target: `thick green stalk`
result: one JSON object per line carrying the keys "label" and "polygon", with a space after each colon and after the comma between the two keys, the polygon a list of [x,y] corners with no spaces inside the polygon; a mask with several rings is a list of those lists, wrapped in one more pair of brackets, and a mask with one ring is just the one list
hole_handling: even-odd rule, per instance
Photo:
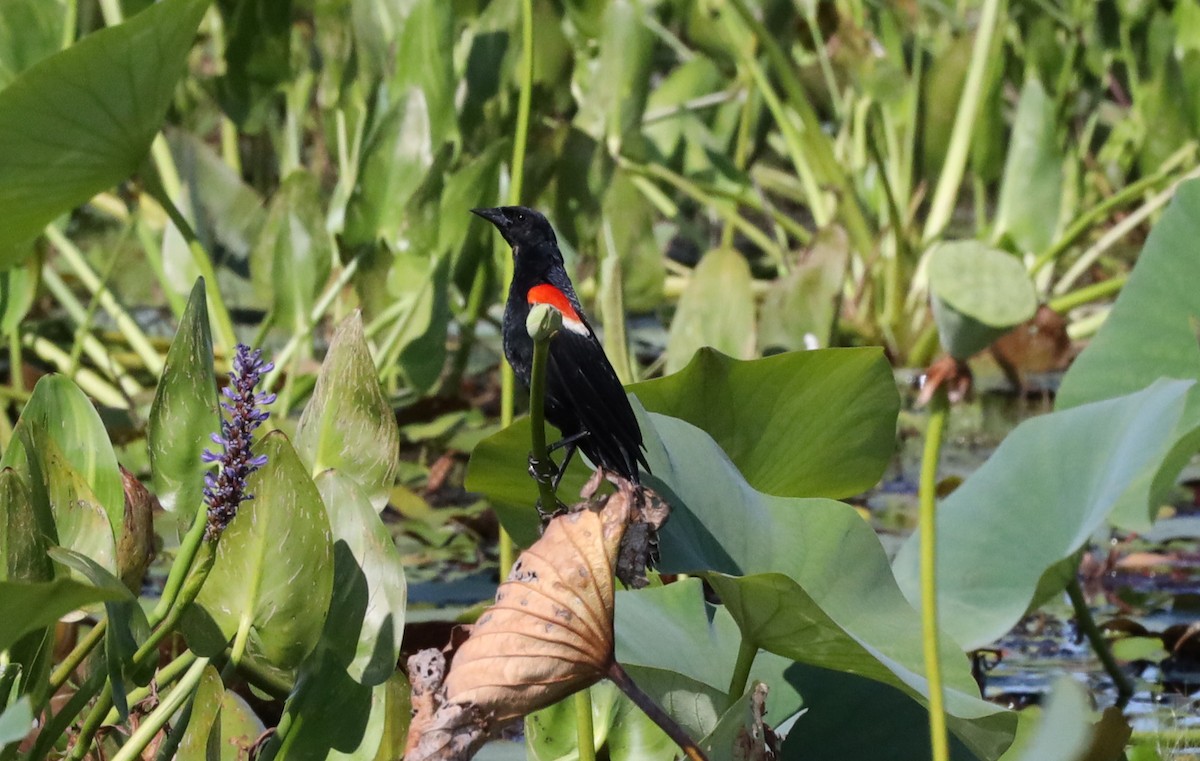
{"label": "thick green stalk", "polygon": [[[529,414],[531,427],[531,456],[541,471],[535,480],[538,486],[541,506],[544,511],[552,511],[557,508],[558,502],[552,482],[552,466],[546,440],[544,412],[546,366],[548,361],[549,340],[557,328],[552,323],[561,324],[561,316],[549,306],[543,306],[545,317],[539,329],[529,329],[534,342],[530,386]],[[535,321],[532,312],[529,326]]]}
{"label": "thick green stalk", "polygon": [[589,689],[582,689],[574,694],[573,700],[576,717],[578,757],[580,761],[596,761],[592,707]]}
{"label": "thick green stalk", "polygon": [[739,699],[746,691],[752,666],[759,649],[756,644],[743,633],[740,643],[733,673],[727,695],[730,704]]}
{"label": "thick green stalk", "polygon": [[[185,650],[184,652],[157,671],[151,684],[131,690],[127,696],[128,703],[131,707],[150,697],[155,695],[177,681],[194,664],[198,657],[192,650]],[[119,720],[119,716],[115,710],[111,710],[105,720],[104,724],[112,724]]]}
{"label": "thick green stalk", "polygon": [[107,618],[100,620],[76,645],[72,650],[58,665],[51,674],[49,694],[54,694],[66,683],[79,665],[102,640],[107,628]]}
{"label": "thick green stalk", "polygon": [[195,661],[184,676],[170,693],[151,714],[143,719],[129,739],[113,757],[111,761],[135,761],[141,758],[143,752],[158,733],[192,695],[198,687],[204,670],[209,662],[207,658],[200,658]]}
{"label": "thick green stalk", "polygon": [[1050,300],[1046,305],[1051,309],[1059,314],[1063,314],[1082,305],[1116,294],[1123,288],[1129,277],[1128,273],[1124,273],[1081,288]]}
{"label": "thick green stalk", "polygon": [[919,568],[922,605],[921,609],[924,659],[929,696],[930,735],[933,761],[949,761],[949,749],[940,658],[936,579],[936,500],[937,472],[942,441],[949,410],[949,404],[946,389],[940,388],[935,391],[930,404],[930,415],[926,432],[919,486],[919,529],[921,533]]}
{"label": "thick green stalk", "polygon": [[1112,679],[1117,690],[1117,707],[1123,709],[1134,694],[1134,686],[1128,675],[1122,671],[1092,615],[1077,577],[1073,575],[1066,589],[1074,609],[1077,625],[1087,638],[1106,671]]}
{"label": "thick green stalk", "polygon": [[[532,0],[522,0],[522,58],[521,79],[511,166],[512,170],[508,200],[510,205],[519,205],[522,197],[525,156],[528,140],[534,69],[533,47],[534,43],[533,8]],[[511,366],[502,361],[500,368],[501,380],[501,425],[506,427],[513,422],[515,402],[515,378]],[[506,578],[515,558],[515,549],[510,535],[501,527],[499,538],[499,568],[501,580]],[[505,268],[502,292],[507,292],[513,276],[513,263],[511,257],[505,257]]]}
{"label": "thick green stalk", "polygon": [[184,536],[168,574],[159,602],[149,616],[150,625],[155,626],[164,618],[174,605],[184,580],[188,576],[205,532],[207,508],[203,503],[199,508],[191,526]]}
{"label": "thick green stalk", "polygon": [[983,0],[976,37],[945,160],[930,206],[922,238],[924,242],[930,242],[941,234],[951,219],[965,171],[975,123],[984,93],[985,76],[989,66],[993,65],[991,53],[992,39],[997,30],[1001,0]]}

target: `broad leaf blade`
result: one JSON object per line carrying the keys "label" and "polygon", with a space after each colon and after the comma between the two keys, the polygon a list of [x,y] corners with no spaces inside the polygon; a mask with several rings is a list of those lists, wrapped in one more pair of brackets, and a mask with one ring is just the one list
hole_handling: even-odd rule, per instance
{"label": "broad leaf blade", "polygon": [[213,369],[213,347],[206,303],[205,284],[202,279],[196,281],[177,332],[169,350],[149,415],[147,435],[153,486],[164,509],[171,511],[182,509],[185,519],[197,510],[201,502],[206,466],[201,459],[202,451],[211,445],[209,435],[218,430],[220,421],[217,405],[217,389]]}
{"label": "broad leaf blade", "polygon": [[406,597],[406,584],[402,559],[391,536],[373,506],[353,480],[334,471],[326,471],[318,476],[317,485],[327,509],[334,539],[334,571],[333,594],[324,636],[327,646],[338,653],[337,658],[355,680],[367,686],[383,683],[395,670],[404,628]]}
{"label": "broad leaf blade", "polygon": [[122,595],[115,590],[97,588],[68,578],[61,578],[53,581],[41,582],[0,581],[0,651],[7,650],[25,634],[53,624],[63,615],[84,606],[95,603],[118,599],[129,594],[126,589]]}
{"label": "broad leaf blade", "polygon": [[5,224],[0,234],[0,265],[11,266],[27,249],[19,248],[56,217],[123,179],[136,169],[160,127],[208,0],[163,0],[119,26],[92,33],[67,50],[43,59],[29,68],[0,93],[0,165],[6,168],[0,180],[0,208],[4,209]]}
{"label": "broad leaf blade", "polygon": [[[937,577],[941,626],[965,649],[983,647],[1008,631],[1035,601],[1035,593],[1049,594],[1063,589],[1064,578],[1052,588],[1038,588],[1043,575],[1080,550],[1120,504],[1140,505],[1144,521],[1147,498],[1157,472],[1175,444],[1175,432],[1193,382],[1163,380],[1138,393],[1027,420],[1014,430],[982,467],[940,504],[937,515]],[[918,560],[921,535],[918,531],[903,545],[894,562],[894,572],[906,596],[917,606],[920,602]]]}
{"label": "broad leaf blade", "polygon": [[[243,503],[219,542],[214,567],[195,601],[228,642],[242,625],[249,625],[249,653],[261,656],[282,669],[296,666],[317,644],[328,611],[333,575],[330,527],[321,498],[306,469],[282,432],[271,432],[258,443],[254,451],[267,456],[268,464],[249,478],[248,489],[255,499]],[[202,625],[193,621],[193,634]],[[214,644],[210,636],[202,648]]]}
{"label": "broad leaf blade", "polygon": [[296,434],[296,448],[314,475],[328,469],[334,469],[355,480],[377,510],[383,510],[398,467],[399,433],[394,413],[383,393],[363,332],[361,314],[356,312],[343,321],[333,338],[312,396],[301,417]]}
{"label": "broad leaf blade", "polygon": [[751,272],[745,259],[736,249],[720,248],[707,252],[693,272],[688,286],[680,300],[671,324],[666,356],[666,373],[672,373],[683,368],[698,350],[707,346],[740,359],[752,358],[756,346],[755,321],[755,301],[751,289]]}

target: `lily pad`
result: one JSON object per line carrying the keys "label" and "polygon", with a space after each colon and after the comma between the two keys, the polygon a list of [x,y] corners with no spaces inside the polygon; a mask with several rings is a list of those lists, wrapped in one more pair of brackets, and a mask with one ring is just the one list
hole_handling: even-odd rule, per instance
{"label": "lily pad", "polygon": [[[982,647],[1008,631],[1037,599],[1062,590],[1067,578],[1056,573],[1039,589],[1044,576],[1083,547],[1120,504],[1140,504],[1143,511],[1156,473],[1174,446],[1176,429],[1193,382],[1162,380],[1140,392],[1027,420],[1010,433],[993,455],[937,508],[937,578],[941,627],[966,650]],[[920,604],[918,562],[921,533],[917,532],[902,546],[894,562],[895,577],[914,607]]]}
{"label": "lily pad", "polygon": [[928,274],[934,314],[943,347],[955,358],[965,359],[985,348],[999,336],[1033,316],[1037,306],[1037,297],[1032,281],[1021,262],[1012,255],[977,241],[956,241],[937,244],[928,254]]}

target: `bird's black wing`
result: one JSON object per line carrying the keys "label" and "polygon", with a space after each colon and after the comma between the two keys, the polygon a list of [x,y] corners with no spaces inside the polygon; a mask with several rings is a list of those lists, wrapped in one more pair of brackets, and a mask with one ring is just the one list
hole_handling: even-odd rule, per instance
{"label": "bird's black wing", "polygon": [[[564,328],[551,339],[547,367],[547,393],[561,417],[569,416],[575,420],[564,419],[560,428],[569,428],[572,421],[589,434],[579,442],[580,448],[597,464],[620,474],[637,483],[639,462],[649,473],[649,467],[643,452],[643,441],[639,425],[624,390],[601,345],[584,319],[587,334]],[[551,418],[551,407],[547,406],[547,418]],[[564,430],[565,435],[575,432]]]}

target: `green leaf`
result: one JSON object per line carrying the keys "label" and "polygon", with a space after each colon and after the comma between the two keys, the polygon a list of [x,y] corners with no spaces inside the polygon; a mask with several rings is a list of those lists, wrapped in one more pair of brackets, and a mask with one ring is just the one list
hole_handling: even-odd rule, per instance
{"label": "green leaf", "polygon": [[7,650],[26,634],[53,624],[62,616],[81,607],[95,603],[118,599],[129,593],[125,589],[122,594],[113,589],[102,589],[67,578],[60,578],[53,581],[39,582],[0,581],[0,651]]}
{"label": "green leaf", "polygon": [[41,263],[36,259],[18,267],[14,267],[0,272],[0,335],[8,336],[18,329],[32,305],[38,293],[40,276]]}
{"label": "green leaf", "polygon": [[[393,347],[402,371],[409,383],[421,392],[427,392],[434,386],[440,376],[445,360],[447,327],[451,317],[449,305],[449,257],[441,254],[432,258],[402,254],[397,256],[390,278],[393,284],[392,291],[402,294],[402,300],[408,301],[408,307],[396,322],[385,342]],[[396,277],[402,273],[410,273],[411,277]]]}
{"label": "green leaf", "polygon": [[45,504],[34,501],[25,482],[15,470],[6,467],[0,470],[0,581],[48,581],[54,578],[53,565],[45,553],[56,536],[52,515]]}
{"label": "green leaf", "polygon": [[[1159,378],[1200,379],[1200,352],[1197,347],[1200,324],[1200,290],[1192,286],[1200,280],[1200,262],[1195,255],[1195,242],[1200,239],[1200,179],[1180,184],[1174,199],[1151,232],[1128,281],[1099,332],[1071,366],[1056,397],[1057,410],[1140,391]],[[1189,399],[1187,421],[1200,421],[1200,397]]]}
{"label": "green leaf", "polygon": [[140,163],[162,123],[208,0],[163,0],[121,25],[92,33],[73,46],[34,64],[0,92],[0,166],[6,167],[0,182],[0,205],[5,211],[5,224],[0,235],[0,267],[9,268],[29,251],[21,246],[40,233],[44,226],[60,215],[128,176]]}
{"label": "green leaf", "polygon": [[383,683],[395,671],[404,629],[406,597],[406,583],[402,559],[392,537],[369,500],[351,479],[334,471],[326,471],[317,477],[317,485],[327,509],[334,539],[334,570],[333,595],[322,641],[336,653],[335,657],[356,681],[368,686]]}
{"label": "green leaf", "polygon": [[176,757],[177,761],[219,761],[221,742],[220,722],[221,704],[224,693],[224,686],[219,673],[213,666],[209,665],[203,671],[191,704],[190,713],[184,734],[180,741]]}
{"label": "green leaf", "polygon": [[758,341],[761,349],[796,350],[830,346],[849,258],[849,242],[843,230],[833,227],[819,233],[814,243],[801,260],[785,275],[772,282],[762,304]]}
{"label": "green leaf", "polygon": [[624,139],[640,125],[651,83],[650,73],[656,35],[645,24],[643,6],[634,0],[612,0],[604,11],[599,38],[599,56],[593,60],[590,48],[581,47],[574,73],[580,107],[574,123],[597,140],[604,140],[613,156],[619,153]]}
{"label": "green leaf", "polygon": [[633,385],[630,389],[648,410],[688,421],[713,437],[749,483],[761,491],[782,496],[843,497],[858,494],[877,483],[895,452],[894,432],[900,403],[890,365],[880,349],[864,348],[792,352],[752,361],[740,361],[711,350],[701,350],[685,368],[670,376]]}
{"label": "green leaf", "polygon": [[301,417],[296,432],[296,448],[314,475],[331,468],[355,480],[377,510],[385,508],[398,466],[399,434],[394,412],[384,395],[364,336],[361,314],[356,311],[344,320],[335,333],[326,356],[312,396]]}
{"label": "green leaf", "polygon": [[94,561],[111,574],[117,574],[116,539],[111,522],[89,486],[71,466],[52,438],[46,437],[41,442],[39,449],[40,467],[45,479],[46,492],[54,518],[58,545],[77,552]]}
{"label": "green leaf", "polygon": [[[1063,676],[1056,680],[1052,691],[1033,732],[1013,756],[1013,761],[1058,761],[1082,759],[1091,742],[1094,731],[1090,718],[1091,712],[1090,697],[1083,687],[1070,677]],[[1112,758],[1120,757],[1121,749],[1115,747]]]}
{"label": "green leaf", "polygon": [[653,312],[662,302],[666,272],[661,251],[653,233],[653,225],[656,218],[655,209],[625,171],[618,170],[614,173],[603,200],[602,221],[595,249],[609,255],[614,251],[618,255],[622,277],[622,296],[626,310],[635,313]]}
{"label": "green leaf", "polygon": [[1017,325],[1033,317],[1037,307],[1037,296],[1032,282],[1025,268],[1016,257],[977,241],[955,241],[937,244],[928,254],[928,274],[934,315],[942,345],[951,356],[965,360]]}
{"label": "green leaf", "polygon": [[197,279],[168,354],[148,417],[147,438],[153,487],[163,508],[169,511],[181,510],[185,526],[201,505],[206,465],[201,459],[202,452],[210,445],[209,435],[219,430],[218,394],[213,368],[213,348],[203,279]]}
{"label": "green leaf", "polygon": [[11,743],[24,739],[34,727],[34,721],[29,696],[23,696],[0,714],[0,750]]}
{"label": "green leaf", "polygon": [[[670,761],[680,753],[677,746],[610,682],[605,681],[589,688],[593,717],[595,747],[607,749],[602,757],[615,761]],[[577,756],[577,736],[573,701],[569,698],[550,707],[529,715],[525,721],[526,751],[531,761],[554,761]]]}
{"label": "green leaf", "polygon": [[[1026,420],[1005,439],[995,453],[937,508],[937,577],[940,621],[946,632],[965,649],[981,648],[1007,632],[1038,599],[1063,590],[1066,580],[1053,572],[1057,565],[1073,557],[1108,519],[1127,522],[1109,514],[1119,505],[1138,505],[1146,523],[1147,496],[1155,476],[1175,442],[1174,432],[1193,382],[1160,380],[1142,392]],[[893,564],[898,583],[915,606],[920,602],[918,559],[921,534],[917,531],[901,548]]]}
{"label": "green leaf", "polygon": [[723,758],[728,757],[742,761],[769,757],[764,734],[763,716],[757,714],[753,702],[755,685],[751,683],[746,693],[730,706],[713,729],[697,744],[711,758]]}
{"label": "green leaf", "polygon": [[429,124],[429,139],[434,147],[457,137],[458,131],[455,96],[459,81],[454,72],[454,57],[446,52],[453,49],[457,40],[454,7],[440,0],[408,0],[407,14],[399,28],[399,35],[396,41],[396,63],[394,76],[388,86],[396,92],[417,89],[421,92],[427,105]]}
{"label": "green leaf", "polygon": [[224,52],[225,74],[216,81],[217,94],[224,110],[235,122],[250,132],[257,132],[261,127],[258,123],[280,86],[291,78],[292,0],[217,0],[224,20],[226,36]]}
{"label": "green leaf", "polygon": [[66,6],[65,0],[7,0],[0,16],[0,88],[6,87],[23,71],[33,64],[50,55],[59,51],[62,45]]}
{"label": "green leaf", "polygon": [[139,646],[149,635],[149,625],[145,614],[133,595],[120,580],[87,556],[62,548],[53,548],[49,552],[51,558],[79,573],[96,587],[124,596],[104,603],[107,620],[105,634],[105,651],[104,664],[108,673],[114,704],[123,720],[128,716],[125,684],[127,680],[142,683],[149,681],[153,669],[143,669],[141,675],[134,673],[132,659]]}
{"label": "green leaf", "polygon": [[1022,252],[1040,253],[1052,243],[1058,226],[1063,192],[1064,169],[1063,152],[1059,147],[1058,134],[1057,101],[1047,94],[1036,74],[1030,73],[1023,86],[1013,125],[996,214],[994,239],[1008,234]]}
{"label": "green leaf", "polygon": [[382,700],[386,686],[382,684],[372,688],[355,681],[328,651],[319,650],[303,664],[295,689],[285,704],[284,719],[298,728],[285,740],[276,757],[296,761],[323,761],[336,752],[351,755],[374,740],[375,748],[364,747],[362,757],[372,759],[382,737],[381,726],[372,723],[373,701]]}
{"label": "green leaf", "polygon": [[272,199],[265,223],[251,255],[251,272],[257,294],[271,305],[272,318],[298,334],[308,329],[314,302],[329,276],[334,253],[332,240],[326,231],[317,180],[310,172],[298,170],[287,177]]}
{"label": "green leaf", "polygon": [[[268,457],[268,463],[250,477],[247,488],[255,499],[243,503],[218,543],[215,564],[195,603],[228,642],[243,625],[249,627],[248,651],[281,668],[293,668],[315,647],[323,627],[331,595],[333,571],[330,525],[321,498],[306,469],[284,435],[276,430],[263,438],[254,451]],[[214,642],[199,631],[205,622],[193,619],[190,624],[205,650]]]}
{"label": "green leaf", "polygon": [[429,111],[425,94],[420,89],[412,88],[395,94],[396,100],[377,115],[367,134],[361,160],[360,180],[347,205],[344,238],[349,246],[369,244],[381,239],[391,241],[399,237],[407,223],[406,206],[434,161]]}
{"label": "green leaf", "polygon": [[[69,378],[61,375],[48,375],[39,380],[30,399],[23,410],[14,436],[0,463],[0,467],[14,467],[21,473],[27,460],[20,430],[27,429],[37,449],[51,445],[90,490],[105,512],[116,535],[123,534],[124,516],[124,487],[115,456],[102,420],[90,401]],[[29,482],[31,488],[38,488],[38,484],[31,478]]]}
{"label": "green leaf", "polygon": [[738,251],[731,249],[713,249],[705,255],[693,272],[672,319],[666,354],[666,373],[674,373],[689,363],[697,350],[708,346],[740,359],[752,358],[756,346],[755,325],[755,300],[752,293],[750,269],[744,257]]}

